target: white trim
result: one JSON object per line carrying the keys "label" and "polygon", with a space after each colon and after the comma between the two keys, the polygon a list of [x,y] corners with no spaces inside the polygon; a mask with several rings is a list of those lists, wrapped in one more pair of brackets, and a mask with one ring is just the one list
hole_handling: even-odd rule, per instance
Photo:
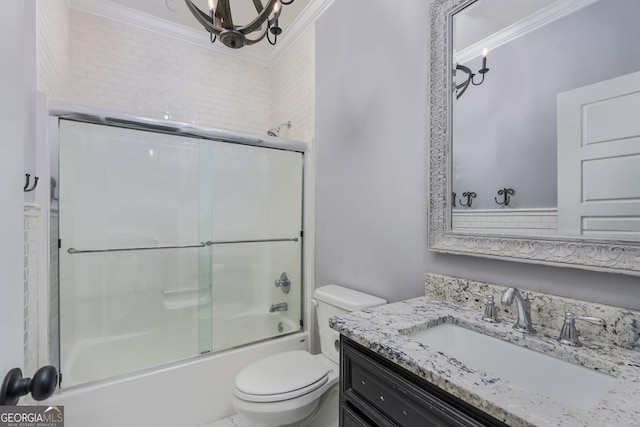
{"label": "white trim", "polygon": [[312,0],[308,4],[292,24],[289,28],[285,29],[286,36],[281,44],[280,41],[271,51],[268,57],[268,61],[271,65],[276,62],[289,47],[294,44],[297,40],[308,28],[314,24],[317,20],[329,7],[335,0]]}
{"label": "white trim", "polygon": [[268,55],[250,48],[232,50],[219,43],[210,43],[208,34],[204,29],[200,31],[130,8],[121,5],[108,0],[69,0],[71,7],[79,10],[150,31],[175,38],[214,50],[221,53],[257,63],[263,65],[272,65],[297,39],[302,33],[312,25],[335,0],[316,0],[310,1],[301,14],[296,19],[275,47],[274,47]]}
{"label": "white trim", "polygon": [[501,215],[506,216],[529,215],[536,215],[540,216],[545,215],[557,215],[557,208],[517,208],[513,209],[509,208],[495,209],[466,209],[454,208],[452,212],[460,216],[469,215],[473,216],[480,215]]}
{"label": "white trim", "polygon": [[524,35],[536,30],[561,18],[576,12],[581,9],[586,7],[599,1],[600,0],[559,0],[555,2],[524,19],[513,24],[455,53],[455,62],[462,64],[476,57],[481,55],[483,48],[487,47],[490,51],[502,45],[510,42]]}

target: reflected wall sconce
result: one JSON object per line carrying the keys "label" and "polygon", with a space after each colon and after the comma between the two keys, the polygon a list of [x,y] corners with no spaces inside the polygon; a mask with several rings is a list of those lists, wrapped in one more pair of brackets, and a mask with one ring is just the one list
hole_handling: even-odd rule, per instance
{"label": "reflected wall sconce", "polygon": [[475,86],[481,85],[484,81],[485,75],[489,70],[487,67],[487,59],[488,49],[484,48],[482,52],[482,68],[477,72],[481,74],[482,78],[477,84],[474,80],[475,75],[469,67],[463,65],[457,64],[453,72],[454,79],[459,70],[466,74],[466,79],[462,83],[458,84],[454,81],[454,89],[456,93],[456,99],[458,99],[462,96],[471,83]]}
{"label": "reflected wall sconce", "polygon": [[516,191],[510,188],[505,188],[498,191],[498,195],[504,196],[503,197],[503,201],[501,202],[498,201],[497,197],[494,197],[494,199],[498,205],[509,206],[510,202],[510,196],[514,195]]}

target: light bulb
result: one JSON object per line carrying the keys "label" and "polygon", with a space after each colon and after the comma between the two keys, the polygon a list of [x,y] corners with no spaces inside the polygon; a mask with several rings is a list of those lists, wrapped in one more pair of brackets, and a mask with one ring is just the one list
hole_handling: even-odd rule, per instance
{"label": "light bulb", "polygon": [[486,70],[483,73],[489,70],[487,68],[486,66],[487,60],[488,48],[485,47],[482,52],[482,70]]}
{"label": "light bulb", "polygon": [[209,9],[212,11],[215,11],[217,4],[217,0],[208,0]]}

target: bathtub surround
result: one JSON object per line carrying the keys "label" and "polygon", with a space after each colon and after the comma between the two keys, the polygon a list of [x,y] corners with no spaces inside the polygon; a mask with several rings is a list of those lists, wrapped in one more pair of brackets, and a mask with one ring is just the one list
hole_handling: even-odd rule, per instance
{"label": "bathtub surround", "polygon": [[[604,425],[624,427],[635,424],[640,417],[640,410],[637,405],[640,394],[640,354],[637,350],[639,312],[535,293],[531,296],[533,324],[539,333],[529,336],[513,331],[514,313],[505,311],[498,303],[499,315],[505,320],[500,323],[488,323],[481,320],[484,303],[475,301],[473,296],[467,297],[470,290],[500,294],[506,288],[495,285],[436,275],[428,275],[425,287],[425,296],[354,313],[333,317],[330,321],[331,326],[347,337],[481,410],[513,426],[535,426],[550,425],[598,427]],[[451,323],[476,331],[611,375],[616,378],[611,388],[600,401],[587,410],[561,404],[550,398],[510,384],[499,378],[487,377],[488,373],[474,368],[407,337],[408,335],[444,323]],[[554,323],[556,312],[567,309],[606,318],[610,325],[605,332],[599,333],[583,322],[578,327],[582,333],[583,347],[575,348],[562,345],[555,341],[560,329]]]}

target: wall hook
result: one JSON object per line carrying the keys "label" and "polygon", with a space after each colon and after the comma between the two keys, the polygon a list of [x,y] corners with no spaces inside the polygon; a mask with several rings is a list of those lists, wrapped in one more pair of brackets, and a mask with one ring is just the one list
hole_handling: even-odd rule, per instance
{"label": "wall hook", "polygon": [[24,174],[26,175],[25,184],[23,188],[24,192],[28,192],[32,191],[36,188],[38,183],[39,177],[35,176],[34,175],[34,180],[33,185],[29,188],[31,174]]}
{"label": "wall hook", "polygon": [[468,208],[471,208],[472,204],[472,200],[478,195],[474,192],[464,192],[462,196],[467,198],[467,200],[466,204],[462,202],[462,199],[459,201],[460,205]]}
{"label": "wall hook", "polygon": [[494,198],[496,202],[496,203],[500,205],[509,206],[510,200],[510,196],[515,194],[514,190],[510,188],[505,188],[503,189],[498,191],[498,195],[502,195],[503,197],[503,201],[499,202],[495,196]]}

